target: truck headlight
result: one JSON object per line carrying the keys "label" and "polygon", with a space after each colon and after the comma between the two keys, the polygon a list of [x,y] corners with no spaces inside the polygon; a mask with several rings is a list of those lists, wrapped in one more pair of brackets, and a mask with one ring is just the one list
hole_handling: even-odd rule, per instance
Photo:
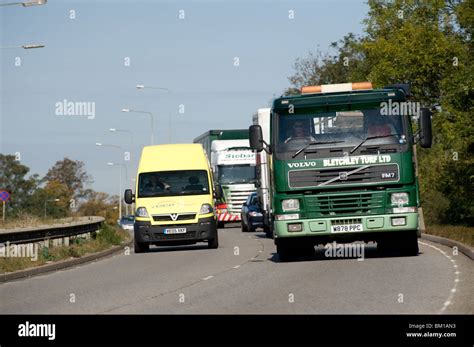
{"label": "truck headlight", "polygon": [[138,207],[136,211],[136,216],[139,217],[149,217],[148,213],[145,207]]}
{"label": "truck headlight", "polygon": [[213,209],[211,205],[206,203],[202,205],[199,213],[202,214],[208,214],[213,212]]}
{"label": "truck headlight", "polygon": [[402,193],[392,193],[391,196],[391,201],[392,205],[400,205],[407,204],[409,201],[408,193],[404,192]]}
{"label": "truck headlight", "polygon": [[300,217],[298,213],[294,214],[291,214],[275,215],[275,220],[280,221],[288,220],[292,220],[299,219],[299,217]]}
{"label": "truck headlight", "polygon": [[282,200],[282,208],[284,212],[289,211],[295,211],[299,210],[300,207],[298,199],[284,199],[286,200]]}

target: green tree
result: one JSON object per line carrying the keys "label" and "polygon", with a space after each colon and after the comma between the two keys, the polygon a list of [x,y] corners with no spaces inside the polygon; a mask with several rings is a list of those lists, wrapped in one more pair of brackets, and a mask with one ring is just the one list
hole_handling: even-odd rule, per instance
{"label": "green tree", "polygon": [[38,175],[34,174],[27,178],[30,169],[16,160],[14,155],[8,155],[0,154],[0,189],[9,191],[11,195],[11,201],[7,204],[8,208],[8,213],[16,215],[21,212],[21,210],[27,207],[30,195],[35,191],[38,185]]}

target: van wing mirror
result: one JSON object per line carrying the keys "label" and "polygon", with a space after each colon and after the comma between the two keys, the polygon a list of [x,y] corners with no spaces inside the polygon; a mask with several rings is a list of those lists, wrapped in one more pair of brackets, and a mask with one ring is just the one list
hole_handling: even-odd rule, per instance
{"label": "van wing mirror", "polygon": [[132,191],[131,189],[126,189],[124,195],[124,201],[128,204],[133,204],[131,203],[135,202],[135,196]]}
{"label": "van wing mirror", "polygon": [[421,111],[419,119],[420,140],[420,144],[422,148],[430,148],[432,144],[432,125],[431,118],[432,114],[430,110],[427,108],[422,108]]}
{"label": "van wing mirror", "polygon": [[263,139],[262,130],[260,125],[251,125],[249,128],[249,136],[250,148],[257,151],[257,152],[261,152],[263,149]]}

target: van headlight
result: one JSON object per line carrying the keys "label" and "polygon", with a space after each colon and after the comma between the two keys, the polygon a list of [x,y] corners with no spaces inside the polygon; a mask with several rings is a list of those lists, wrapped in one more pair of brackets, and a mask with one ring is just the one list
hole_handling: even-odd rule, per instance
{"label": "van headlight", "polygon": [[391,203],[394,205],[403,205],[408,203],[409,201],[408,193],[404,192],[402,193],[392,193],[391,196]]}
{"label": "van headlight", "polygon": [[211,205],[206,203],[202,205],[199,213],[202,214],[208,214],[213,212],[213,209]]}
{"label": "van headlight", "polygon": [[295,211],[299,210],[300,207],[298,199],[284,199],[286,200],[282,200],[282,209],[284,212],[289,211]]}
{"label": "van headlight", "polygon": [[149,217],[148,213],[145,207],[138,207],[136,211],[136,216],[139,217]]}

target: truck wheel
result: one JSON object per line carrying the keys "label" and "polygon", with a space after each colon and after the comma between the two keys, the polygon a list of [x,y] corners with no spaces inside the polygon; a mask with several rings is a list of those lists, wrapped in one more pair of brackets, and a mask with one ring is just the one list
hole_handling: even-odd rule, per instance
{"label": "truck wheel", "polygon": [[264,226],[264,231],[267,238],[273,238],[273,233],[270,227],[266,226]]}
{"label": "truck wheel", "polygon": [[410,256],[417,256],[419,252],[417,232],[416,230],[408,232],[407,232],[401,235],[398,239],[398,250],[399,248],[401,254],[403,255]]}
{"label": "truck wheel", "polygon": [[149,250],[149,243],[147,243],[137,242],[135,238],[134,243],[134,252],[137,253],[141,253],[148,252]]}
{"label": "truck wheel", "polygon": [[241,221],[241,226],[242,232],[248,232],[248,228],[247,227],[243,221]]}
{"label": "truck wheel", "polygon": [[213,239],[209,239],[208,242],[208,248],[211,249],[217,249],[219,245],[218,236],[218,232],[216,228],[215,237]]}
{"label": "truck wheel", "polygon": [[278,255],[281,262],[287,262],[296,260],[296,255],[294,251],[294,249],[292,249],[286,246],[286,245],[279,244],[276,246]]}

